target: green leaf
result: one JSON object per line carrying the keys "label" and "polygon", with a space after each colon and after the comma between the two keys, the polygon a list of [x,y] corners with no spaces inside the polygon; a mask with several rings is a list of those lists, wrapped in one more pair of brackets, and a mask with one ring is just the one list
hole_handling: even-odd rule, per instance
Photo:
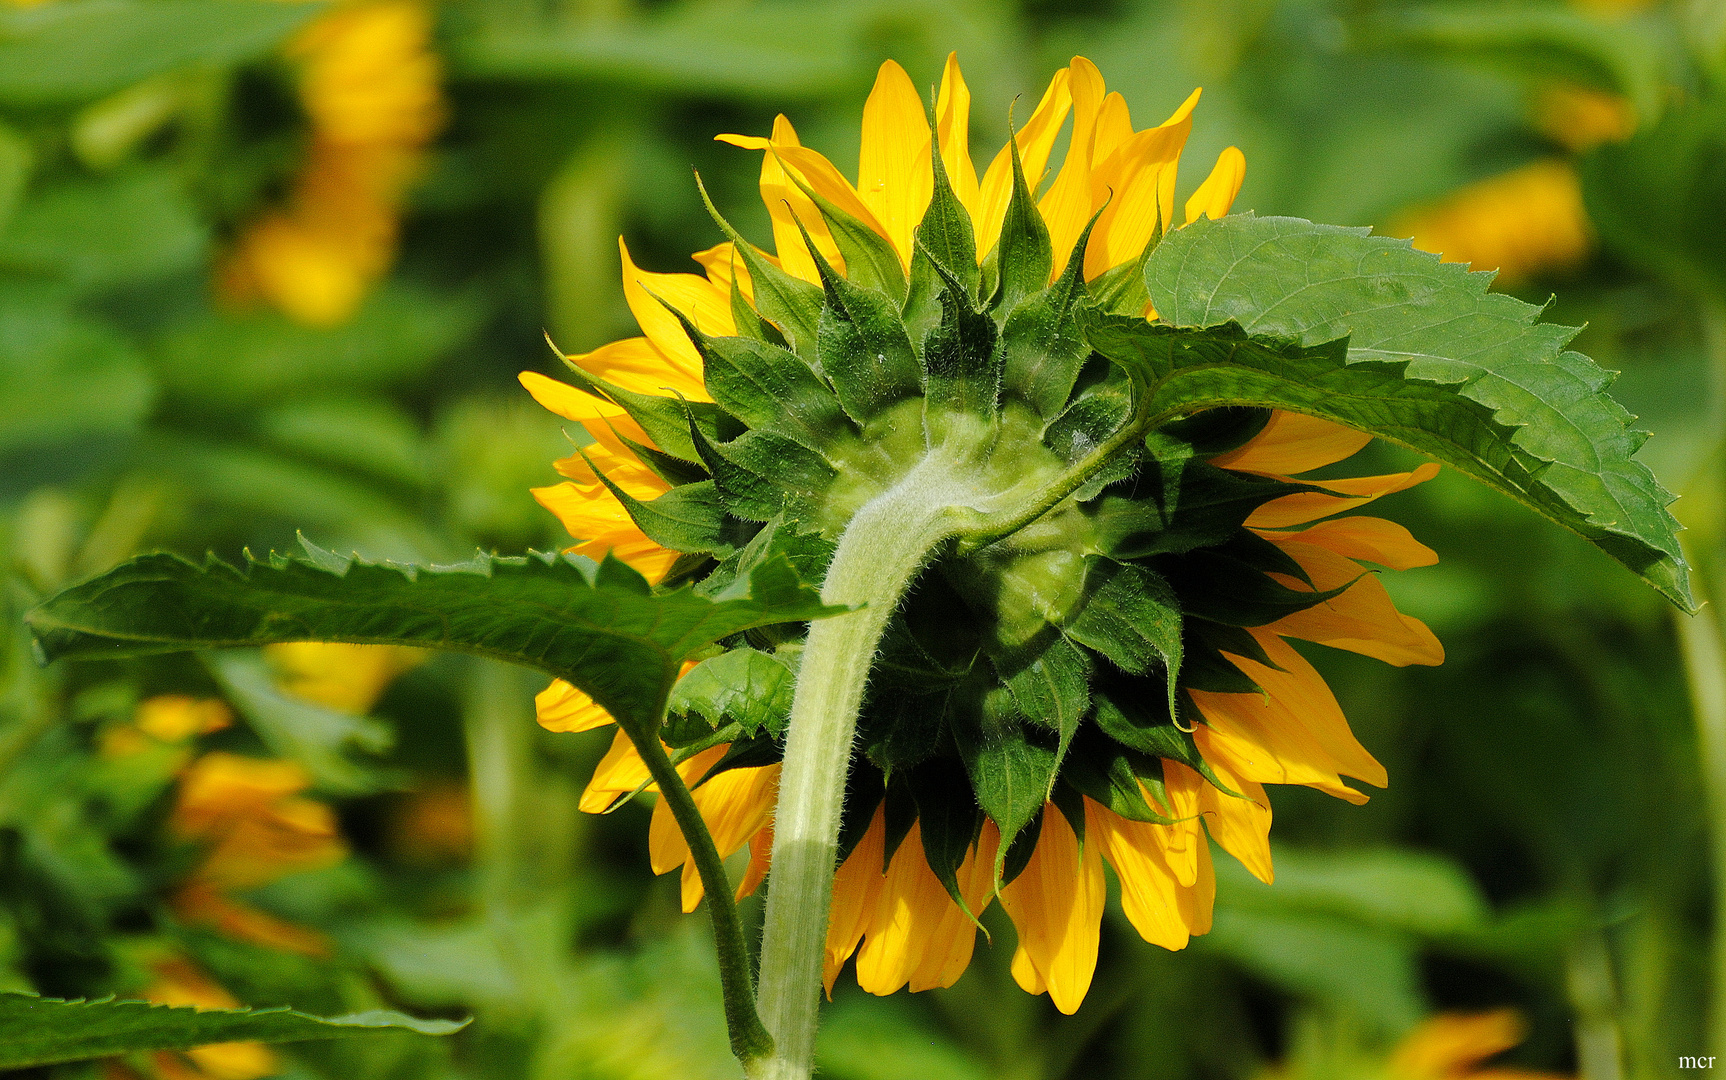
{"label": "green leaf", "polygon": [[985,313],[975,311],[957,282],[951,282],[938,294],[943,314],[939,323],[924,339],[922,355],[928,406],[931,411],[959,413],[980,418],[994,415],[1001,382],[1001,357],[996,345],[998,331],[994,320]]}
{"label": "green leaf", "polygon": [[15,105],[42,105],[90,100],[159,73],[191,63],[222,67],[264,55],[320,10],[313,6],[260,5],[240,0],[67,0],[52,5],[0,12],[0,100]]}
{"label": "green leaf", "polygon": [[1093,556],[1087,560],[1087,601],[1063,631],[1068,637],[1091,648],[1128,673],[1142,674],[1159,665],[1167,683],[1170,715],[1175,716],[1175,688],[1182,662],[1182,602],[1161,576],[1146,567]]}
{"label": "green leaf", "polygon": [[[773,656],[750,648],[737,648],[700,662],[678,681],[667,704],[668,718],[699,719],[709,732],[734,722],[742,733],[752,736],[764,731],[778,738],[789,715],[795,678],[784,662]],[[672,745],[681,745],[668,737]]]}
{"label": "green leaf", "polygon": [[717,404],[752,429],[778,434],[818,453],[832,446],[837,439],[855,431],[833,391],[800,359],[789,351],[741,337],[709,337],[684,321],[704,361],[704,383]]}
{"label": "green leaf", "polygon": [[1162,318],[1180,329],[1103,315],[1091,332],[1092,345],[1133,372],[1146,392],[1147,416],[1171,417],[1217,405],[1257,405],[1317,415],[1399,443],[1452,465],[1588,538],[1687,610],[1693,607],[1667,494],[1634,455],[1646,436],[1627,427],[1630,416],[1604,392],[1611,378],[1583,355],[1563,349],[1575,330],[1537,322],[1540,309],[1487,289],[1488,277],[1415,250],[1406,242],[1294,219],[1244,217],[1200,221],[1166,238],[1146,264],[1147,283]]}
{"label": "green leaf", "polygon": [[[155,280],[198,267],[204,261],[209,240],[208,230],[185,193],[183,180],[174,169],[152,166],[132,169],[107,177],[52,185],[23,201],[0,239],[0,268],[56,276],[79,288],[88,289]],[[0,71],[5,71],[4,42],[0,39]]]}
{"label": "green leaf", "polygon": [[405,1031],[428,1035],[446,1035],[461,1030],[469,1021],[423,1020],[384,1010],[324,1018],[283,1007],[260,1009],[201,1009],[108,999],[93,1001],[67,1001],[14,992],[0,992],[0,1069],[18,1069],[147,1050],[186,1049],[207,1044],[240,1041],[276,1043],[347,1037],[389,1031]]}
{"label": "green leaf", "polygon": [[907,287],[907,278],[897,253],[887,240],[862,221],[834,204],[793,174],[788,173],[820,211],[845,263],[847,278],[862,286],[875,289],[890,297],[904,297]]}
{"label": "green leaf", "polygon": [[972,846],[977,840],[981,824],[981,813],[961,763],[949,757],[932,759],[916,767],[910,786],[916,801],[921,842],[927,864],[955,902],[975,921],[976,913],[969,911],[960,891],[957,874]]}
{"label": "green leaf", "polygon": [[238,569],[211,558],[201,567],[174,555],[144,555],[45,601],[26,616],[42,658],[135,656],[193,648],[225,648],[310,640],[413,645],[477,653],[541,669],[576,684],[621,722],[654,723],[685,656],[748,627],[838,614],[842,609],[823,605],[815,591],[801,584],[784,558],[771,559],[715,598],[703,597],[686,588],[655,596],[640,575],[622,563],[536,553],[522,557],[480,556],[451,566],[417,566],[338,557],[306,542],[306,557],[271,556]]}
{"label": "green leaf", "polygon": [[1013,841],[1044,806],[1054,781],[1059,758],[1056,748],[1045,744],[1052,739],[1046,734],[1036,736],[1019,721],[1005,689],[995,689],[978,709],[956,710],[951,723],[953,734],[979,805],[998,826],[1003,840],[996,864],[998,873]]}
{"label": "green leaf", "polygon": [[930,153],[933,173],[933,187],[931,200],[914,232],[915,243],[927,253],[936,267],[945,272],[941,275],[956,282],[967,305],[977,296],[979,272],[974,234],[970,217],[952,189],[941,152]]}
{"label": "green leaf", "polygon": [[717,407],[709,403],[688,401],[664,395],[642,394],[627,390],[591,374],[566,358],[567,379],[570,383],[598,397],[609,399],[625,410],[662,451],[692,464],[701,460],[690,435],[690,428],[693,424],[710,438],[721,438],[718,431],[721,415]]}
{"label": "green leaf", "polygon": [[[1121,560],[1184,552],[1222,544],[1238,533],[1246,518],[1261,505],[1273,499],[1312,488],[1223,469],[1202,462],[1186,463],[1180,471],[1177,484],[1167,488],[1156,482],[1146,484],[1151,496],[1142,498],[1105,494],[1089,508],[1096,525],[1098,549]],[[1148,464],[1145,470],[1157,482],[1168,474]],[[1160,455],[1152,460],[1160,467],[1167,460]]]}
{"label": "green leaf", "polygon": [[1044,418],[1053,418],[1063,410],[1092,347],[1084,334],[1083,305],[1087,294],[1081,266],[1094,216],[1079,239],[1060,278],[1010,311],[1003,325],[1001,339],[1004,356],[1003,393],[1020,397]]}
{"label": "green leaf", "polygon": [[861,424],[902,399],[922,394],[921,366],[901,318],[899,307],[880,292],[855,285],[833,270],[810,242],[811,253],[823,280],[825,302],[819,315],[818,344],[822,371],[831,381],[847,414]]}
{"label": "green leaf", "polygon": [[1063,758],[1090,705],[1089,679],[1093,667],[1086,653],[1064,637],[1056,636],[1036,657],[1014,672],[1002,672],[1002,680],[1018,710],[1025,719],[1059,733],[1058,758]]}
{"label": "green leaf", "polygon": [[1094,715],[1098,728],[1110,738],[1126,747],[1156,757],[1177,761],[1197,771],[1214,785],[1226,791],[1198,750],[1190,730],[1184,730],[1161,716],[1151,716],[1143,705],[1151,685],[1145,680],[1118,680],[1097,691]]}
{"label": "green leaf", "polygon": [[135,429],[148,415],[157,391],[144,362],[114,328],[75,312],[65,291],[14,281],[0,282],[0,385],[0,453],[7,453],[32,444]]}
{"label": "green leaf", "polygon": [[1036,208],[1027,184],[1015,137],[1009,139],[1013,176],[1013,187],[995,254],[999,277],[998,294],[994,299],[993,310],[1011,315],[1025,299],[1046,290],[1052,266],[1052,244],[1046,223]]}
{"label": "green leaf", "polygon": [[747,521],[765,522],[784,515],[786,520],[819,524],[819,509],[838,472],[826,460],[797,443],[769,432],[750,430],[728,443],[715,445],[696,431],[696,448],[712,474],[725,509],[734,516]]}
{"label": "green leaf", "polygon": [[596,476],[621,504],[642,533],[659,545],[676,551],[727,556],[736,550],[727,528],[725,507],[714,481],[707,480],[672,488],[650,501],[639,500],[630,495],[589,462]]}

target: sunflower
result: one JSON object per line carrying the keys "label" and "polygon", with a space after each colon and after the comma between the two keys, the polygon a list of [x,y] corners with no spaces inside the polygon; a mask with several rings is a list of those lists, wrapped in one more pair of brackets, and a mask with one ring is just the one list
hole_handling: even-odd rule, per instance
{"label": "sunflower", "polygon": [[335,7],[311,22],[287,45],[287,58],[298,66],[299,97],[311,128],[306,158],[284,204],[263,214],[244,231],[218,271],[220,291],[234,301],[263,299],[303,325],[330,326],[346,321],[393,260],[402,204],[409,184],[422,171],[426,145],[441,127],[444,114],[439,60],[432,51],[433,12],[417,0],[358,0]]}
{"label": "sunflower", "polygon": [[[1018,531],[977,551],[937,548],[888,620],[859,720],[844,807],[826,950],[827,990],[853,954],[860,985],[878,994],[951,985],[970,963],[979,915],[998,898],[1019,934],[1012,972],[1022,987],[1073,1013],[1092,981],[1106,891],[1103,862],[1114,866],[1126,915],[1145,940],[1176,950],[1209,928],[1214,887],[1210,840],[1270,882],[1268,783],[1301,784],[1362,803],[1347,778],[1383,787],[1386,770],[1357,742],[1323,679],[1289,640],[1323,643],[1400,665],[1440,663],[1443,650],[1423,623],[1398,612],[1368,565],[1398,570],[1437,560],[1399,524],[1340,513],[1430,479],[1438,467],[1349,479],[1304,478],[1360,451],[1370,437],[1312,417],[1235,407],[1184,417],[1140,441]],[[622,246],[624,296],[643,333],[567,359],[573,385],[525,371],[520,381],[544,407],[582,426],[593,441],[556,465],[566,482],[533,491],[579,541],[572,552],[622,559],[656,582],[719,593],[771,550],[819,579],[854,517],[942,443],[983,436],[977,467],[1006,489],[1084,458],[1124,424],[1127,381],[1078,337],[1081,314],[1156,319],[1139,270],[1167,230],[1228,212],[1245,175],[1242,153],[1230,147],[1176,215],[1176,173],[1198,92],[1160,124],[1136,131],[1124,100],[1083,57],[1057,73],[1034,111],[979,178],[969,154],[969,92],[951,56],[930,114],[898,64],[884,63],[867,102],[855,184],[778,117],[769,136],[719,135],[721,141],[763,153],[760,185],[775,235],[773,256],[732,238],[695,255],[701,275],[641,271]],[[778,628],[727,641],[729,652],[684,669],[663,736],[725,856],[750,848],[741,895],[768,874],[784,715],[738,694],[711,694],[727,670],[790,678],[802,654],[801,630]],[[600,813],[647,786],[647,770],[620,732],[583,796],[583,809]],[[595,730],[612,719],[577,688],[556,681],[537,698],[539,721],[553,731]],[[686,851],[661,804],[649,835],[656,872],[682,867],[686,910],[702,895]],[[990,768],[1034,771],[1033,804],[997,790]],[[1070,149],[1046,185],[1053,146],[1070,117]]]}
{"label": "sunflower", "polygon": [[1515,1010],[1503,1009],[1476,1014],[1448,1013],[1436,1014],[1415,1027],[1387,1054],[1380,1050],[1364,1050],[1347,1045],[1326,1046],[1316,1054],[1305,1054],[1298,1043],[1291,1062],[1262,1071],[1259,1080],[1339,1080],[1554,1080],[1568,1080],[1558,1074],[1482,1064],[1522,1043],[1527,1033],[1527,1023]]}

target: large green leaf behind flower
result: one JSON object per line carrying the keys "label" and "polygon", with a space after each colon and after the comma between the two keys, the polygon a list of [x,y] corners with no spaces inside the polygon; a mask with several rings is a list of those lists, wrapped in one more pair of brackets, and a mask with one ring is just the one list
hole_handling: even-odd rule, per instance
{"label": "large green leaf behind flower", "polygon": [[1491,277],[1413,249],[1408,242],[1290,218],[1239,216],[1197,223],[1170,235],[1146,262],[1146,283],[1165,327],[1124,319],[1106,319],[1093,333],[1093,346],[1129,368],[1152,396],[1155,415],[1226,404],[1266,405],[1324,417],[1415,449],[1473,476],[1589,539],[1687,610],[1694,607],[1668,504],[1672,498],[1633,456],[1647,436],[1629,426],[1632,417],[1605,392],[1613,376],[1565,345],[1577,331],[1537,321],[1541,309],[1487,289]]}
{"label": "large green leaf behind flower", "polygon": [[142,556],[45,601],[26,617],[42,657],[118,657],[199,648],[226,648],[305,640],[412,645],[477,653],[531,666],[573,682],[624,723],[647,725],[657,720],[683,659],[716,641],[751,627],[838,613],[801,582],[783,557],[767,560],[729,591],[711,599],[687,589],[656,595],[636,571],[610,558],[601,563],[550,554],[507,557],[481,555],[454,566],[417,566],[340,557],[305,542],[306,557],[272,556],[239,569],[211,558],[203,567],[167,553]]}

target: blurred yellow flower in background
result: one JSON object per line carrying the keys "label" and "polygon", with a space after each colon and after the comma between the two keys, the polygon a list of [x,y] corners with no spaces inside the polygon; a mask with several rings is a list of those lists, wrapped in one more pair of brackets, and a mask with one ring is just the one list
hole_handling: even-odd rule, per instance
{"label": "blurred yellow flower in background", "polygon": [[[1527,1035],[1527,1024],[1516,1010],[1505,1009],[1476,1014],[1445,1013],[1432,1016],[1413,1029],[1388,1055],[1355,1049],[1319,1053],[1316,1059],[1292,1061],[1264,1071],[1258,1080],[1571,1080],[1557,1074],[1510,1067],[1481,1066],[1483,1062],[1520,1044]],[[1297,1045],[1292,1057],[1302,1060],[1304,1048]]]}
{"label": "blurred yellow flower in background", "polygon": [[[275,1075],[280,1071],[280,1061],[274,1052],[264,1044],[249,1041],[212,1044],[181,1051],[161,1051],[149,1055],[155,1076],[162,1080],[252,1080]],[[153,980],[141,995],[147,1001],[169,1006],[193,1006],[203,1009],[239,1009],[240,1003],[221,986],[190,962],[182,958],[170,958],[151,964]],[[130,1069],[111,1063],[105,1074],[113,1080],[137,1076]]]}
{"label": "blurred yellow flower in background", "polygon": [[177,838],[205,848],[202,861],[171,898],[174,912],[185,921],[211,925],[230,936],[279,949],[310,955],[327,955],[330,944],[320,933],[285,921],[232,897],[230,893],[256,888],[295,872],[324,868],[341,861],[348,853],[330,806],[298,795],[311,785],[304,768],[290,761],[255,759],[218,751],[201,756],[182,776],[169,825]]}
{"label": "blurred yellow flower in background", "polygon": [[362,714],[368,712],[387,687],[403,673],[422,662],[427,655],[426,651],[403,646],[308,642],[296,642],[268,646],[263,650],[283,693],[343,712]]}
{"label": "blurred yellow flower in background", "polygon": [[324,327],[346,321],[393,260],[405,190],[423,167],[424,148],[440,128],[445,112],[440,87],[441,66],[430,47],[434,21],[430,8],[416,0],[365,0],[337,7],[308,25],[289,46],[287,56],[299,66],[299,97],[312,127],[305,162],[283,205],[264,214],[243,233],[218,272],[222,293],[237,302],[260,297],[301,323]]}
{"label": "blurred yellow flower in background", "polygon": [[101,752],[104,757],[120,757],[136,753],[157,745],[182,743],[196,736],[224,729],[233,723],[233,714],[225,702],[212,698],[200,698],[179,694],[164,694],[150,697],[139,703],[130,722],[109,727],[102,733]]}
{"label": "blurred yellow flower in background", "polygon": [[1521,284],[1539,275],[1575,267],[1585,259],[1593,245],[1593,232],[1585,211],[1579,177],[1571,162],[1548,158],[1461,188],[1438,202],[1396,218],[1385,231],[1391,235],[1411,237],[1416,248],[1441,255],[1445,261],[1470,263],[1477,270],[1498,270],[1500,285]]}
{"label": "blurred yellow flower in background", "polygon": [[1532,111],[1534,124],[1543,134],[1576,153],[1582,153],[1604,143],[1623,141],[1634,134],[1638,125],[1636,113],[1631,103],[1621,95],[1577,85],[1559,84],[1543,88],[1533,101]]}

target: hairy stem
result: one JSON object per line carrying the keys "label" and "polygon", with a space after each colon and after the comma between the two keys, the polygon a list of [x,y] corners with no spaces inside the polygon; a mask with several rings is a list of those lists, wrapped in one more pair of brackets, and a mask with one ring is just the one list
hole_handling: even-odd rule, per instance
{"label": "hairy stem", "polygon": [[804,651],[789,722],[776,816],[772,868],[760,965],[761,1011],[775,1042],[775,1053],[748,1070],[758,1080],[805,1080],[812,1072],[815,1031],[844,790],[859,709],[878,643],[889,619],[916,573],[953,531],[953,509],[967,493],[933,457],[859,511],[841,539],[823,587],[824,602],[860,607],[857,611],[813,623]]}
{"label": "hairy stem", "polygon": [[733,1053],[747,1071],[773,1051],[773,1042],[757,1013],[747,948],[732,888],[711,835],[689,789],[670,760],[655,731],[638,733],[632,725],[620,725],[632,742],[671,811],[694,860],[705,893],[713,927],[728,1034]]}

